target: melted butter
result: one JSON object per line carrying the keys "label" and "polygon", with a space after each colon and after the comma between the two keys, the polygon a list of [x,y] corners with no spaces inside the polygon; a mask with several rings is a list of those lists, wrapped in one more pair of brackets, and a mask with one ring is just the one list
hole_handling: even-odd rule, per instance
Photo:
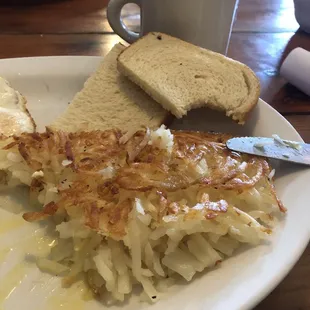
{"label": "melted butter", "polygon": [[[22,240],[13,247],[4,248],[0,250],[0,260],[4,265],[7,261],[6,256],[7,258],[10,251],[17,251],[20,253],[25,253],[25,255],[28,253],[35,256],[45,256],[49,253],[50,247],[55,241],[51,237],[33,235],[32,237],[25,240]],[[11,295],[20,284],[26,275],[30,265],[23,260],[12,268],[1,280],[0,291],[0,310],[1,308],[1,303],[5,302]],[[37,268],[34,263],[31,268]],[[79,308],[76,309],[79,310]]]}
{"label": "melted butter", "polygon": [[86,302],[94,298],[89,297],[93,295],[90,290],[82,280],[69,288],[64,289],[62,292],[55,291],[53,296],[50,297],[47,301],[47,310],[61,309],[62,310],[84,310],[86,306]]}
{"label": "melted butter", "polygon": [[49,254],[51,247],[54,243],[55,245],[56,240],[51,237],[47,236],[35,236],[32,240],[28,240],[27,245],[27,253],[37,256],[41,257],[46,256]]}
{"label": "melted butter", "polygon": [[[0,279],[0,310],[10,298],[16,298],[16,294],[12,294],[25,278],[30,270],[38,267],[33,263],[27,262],[27,254],[36,257],[46,257],[50,251],[51,247],[55,245],[56,241],[53,236],[46,236],[43,229],[38,229],[26,236],[22,236],[11,245],[5,248],[0,249],[0,262],[5,265],[13,254],[19,255],[23,255],[22,260],[18,263]],[[59,309],[66,310],[85,310],[87,303],[85,302],[93,299],[92,294],[90,290],[83,281],[80,281],[69,288],[52,290],[52,296],[47,297],[45,302],[44,309],[49,310]],[[20,227],[27,224],[19,214],[8,218],[2,218],[0,221],[0,234],[7,233]],[[36,290],[37,282],[31,290]]]}
{"label": "melted butter", "polygon": [[[21,217],[20,213],[22,212],[23,208],[23,204],[18,201],[17,199],[21,196],[24,195],[24,190],[22,189],[18,189],[18,194],[17,191],[13,192],[12,193],[12,189],[8,189],[7,188],[6,193],[2,193],[0,196],[0,208],[10,213],[12,213],[16,216],[17,214],[20,218]],[[16,199],[15,199],[12,197],[15,194],[18,198]]]}
{"label": "melted butter", "polygon": [[[11,247],[4,248],[0,250],[0,260],[3,265],[8,262],[8,256],[9,252],[16,252],[19,256],[21,252],[26,255],[27,253],[36,256],[43,256],[48,254],[50,250],[50,245],[53,245],[55,241],[53,238],[46,236],[38,235],[34,233],[34,234],[26,239],[22,239]],[[28,265],[24,259],[15,266],[7,273],[5,277],[1,279],[0,294],[0,301],[6,299],[1,297],[8,295],[22,279],[25,275],[26,270]],[[21,224],[20,220],[16,219],[15,220],[3,223],[0,224],[1,231],[5,231],[16,228]]]}
{"label": "melted butter", "polygon": [[5,277],[1,279],[0,294],[0,300],[3,302],[9,298],[16,288],[21,283],[23,279],[26,275],[27,270],[26,265],[25,263],[21,263],[16,266],[7,273]]}
{"label": "melted butter", "polygon": [[21,216],[15,216],[10,219],[7,219],[1,220],[0,225],[0,234],[11,231],[11,230],[15,230],[15,229],[23,226],[27,224]]}
{"label": "melted butter", "polygon": [[0,252],[0,262],[4,262],[5,258],[12,249],[10,248],[3,248],[5,249],[1,249]]}
{"label": "melted butter", "polygon": [[[40,256],[40,257],[49,255],[50,249],[56,242],[55,238],[51,236],[41,235],[45,233],[41,230],[37,230],[32,234],[25,237],[17,241],[11,246],[4,248],[0,249],[0,262],[4,262],[6,254],[10,251],[15,251],[24,254],[24,255],[29,254],[36,256]],[[23,219],[15,219],[11,221],[0,222],[0,234],[5,233],[20,227],[25,223]]]}

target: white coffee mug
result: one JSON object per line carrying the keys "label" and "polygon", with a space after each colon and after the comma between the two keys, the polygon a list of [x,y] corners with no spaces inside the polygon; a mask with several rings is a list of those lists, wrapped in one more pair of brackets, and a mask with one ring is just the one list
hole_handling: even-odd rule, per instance
{"label": "white coffee mug", "polygon": [[[108,20],[113,30],[127,42],[132,43],[141,36],[152,31],[157,31],[166,33],[205,48],[224,54],[226,54],[237,6],[238,0],[110,0],[107,10],[107,14]],[[124,24],[121,17],[121,10],[126,3],[135,3],[140,7],[141,15],[141,32],[137,33],[130,31]]]}

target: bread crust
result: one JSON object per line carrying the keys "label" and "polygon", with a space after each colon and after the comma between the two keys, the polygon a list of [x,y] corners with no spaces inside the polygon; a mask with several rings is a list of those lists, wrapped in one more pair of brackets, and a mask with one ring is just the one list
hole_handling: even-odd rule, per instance
{"label": "bread crust", "polygon": [[[213,103],[209,101],[196,101],[184,107],[176,106],[164,96],[158,90],[151,90],[147,82],[143,81],[143,77],[136,76],[135,72],[130,72],[132,69],[126,67],[126,61],[125,57],[131,57],[125,53],[127,53],[129,49],[133,48],[139,44],[142,40],[146,40],[152,36],[156,36],[159,41],[166,39],[178,40],[178,44],[188,47],[193,48],[193,45],[187,42],[174,38],[169,35],[157,32],[152,32],[140,38],[130,46],[122,51],[117,58],[117,62],[118,70],[139,86],[155,100],[161,104],[165,108],[171,111],[176,117],[180,118],[188,113],[188,111],[195,108],[206,107],[226,112],[226,115],[232,118],[232,119],[240,124],[244,124],[250,112],[251,112],[258,102],[260,93],[260,83],[254,72],[246,65],[237,61],[226,57],[220,54],[208,50],[208,56],[211,57],[232,63],[237,66],[242,72],[244,80],[248,89],[248,95],[245,101],[235,108],[235,110],[230,110],[218,107]],[[197,51],[202,48],[197,47]],[[235,92],[239,92],[237,88]],[[143,49],[143,46],[138,48]],[[175,55],[176,59],[179,56]]]}
{"label": "bread crust", "polygon": [[54,129],[58,129],[69,132],[84,130],[104,130],[110,128],[120,128],[123,130],[128,130],[137,129],[141,126],[146,126],[152,128],[156,128],[165,122],[170,123],[170,119],[169,112],[164,109],[129,79],[119,73],[117,69],[117,63],[116,59],[119,53],[126,47],[118,42],[105,57],[97,69],[88,79],[85,83],[83,89],[77,93],[71,103],[63,114],[54,121],[49,127]]}

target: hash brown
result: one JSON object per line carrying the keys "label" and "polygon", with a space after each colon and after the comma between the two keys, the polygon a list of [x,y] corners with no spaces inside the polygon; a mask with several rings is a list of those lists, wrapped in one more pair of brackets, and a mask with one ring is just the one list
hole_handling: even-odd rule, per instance
{"label": "hash brown", "polygon": [[[43,133],[23,134],[19,137],[14,137],[14,141],[4,148],[10,150],[17,147],[20,154],[29,167],[35,171],[43,171],[45,178],[33,179],[31,185],[33,190],[42,188],[42,183],[55,182],[54,177],[50,170],[57,172],[59,177],[58,182],[70,178],[72,185],[68,188],[61,190],[61,182],[58,186],[59,192],[59,201],[52,208],[49,203],[42,212],[26,213],[23,217],[29,221],[38,220],[54,214],[63,208],[68,212],[72,205],[78,205],[83,211],[86,226],[99,230],[99,222],[94,217],[101,216],[105,213],[107,225],[100,225],[108,227],[105,233],[110,234],[117,229],[113,227],[113,222],[118,227],[122,221],[122,234],[125,234],[126,219],[131,209],[128,205],[128,201],[120,200],[120,192],[125,191],[130,192],[129,199],[133,199],[138,192],[146,194],[156,192],[159,200],[158,204],[168,197],[169,192],[181,191],[190,187],[197,192],[202,188],[224,193],[230,190],[238,194],[251,189],[259,182],[263,180],[277,199],[272,183],[267,178],[271,170],[266,160],[262,158],[238,153],[228,150],[224,143],[231,136],[222,134],[179,131],[172,131],[174,138],[174,146],[171,154],[157,147],[143,142],[147,137],[147,130],[141,130],[132,135],[126,143],[121,143],[122,133],[118,130],[68,133],[50,131]],[[100,171],[112,166],[114,171],[112,178],[104,179]],[[167,201],[164,210],[160,211],[161,216],[169,214],[171,208]],[[209,209],[208,217],[214,217],[218,214]],[[203,162],[205,167],[196,170]],[[62,165],[64,160],[68,160],[68,165]],[[284,210],[282,204],[278,202],[280,209]],[[135,155],[131,156],[134,149]]]}
{"label": "hash brown", "polygon": [[22,183],[30,186],[30,199],[40,203],[41,207],[35,211],[24,213],[23,218],[28,221],[37,221],[51,217],[54,221],[59,238],[47,258],[38,258],[37,265],[42,271],[64,276],[64,285],[68,286],[83,275],[94,293],[101,296],[108,292],[114,300],[122,301],[136,283],[140,284],[147,299],[153,302],[158,299],[157,286],[168,280],[173,282],[176,276],[181,276],[189,282],[196,273],[219,264],[226,256],[231,256],[242,243],[257,245],[271,234],[275,216],[285,211],[275,192],[271,178],[271,168],[265,159],[229,151],[223,143],[231,136],[218,134],[167,130],[162,127],[152,131],[147,129],[125,134],[118,130],[68,133],[49,130],[44,133],[25,133],[18,137],[14,136],[0,142],[5,146],[0,152],[1,168],[7,174],[5,180],[8,185]]}

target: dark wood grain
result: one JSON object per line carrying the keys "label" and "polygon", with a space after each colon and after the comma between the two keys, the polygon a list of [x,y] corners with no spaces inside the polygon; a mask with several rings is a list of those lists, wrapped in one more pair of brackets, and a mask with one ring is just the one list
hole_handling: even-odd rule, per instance
{"label": "dark wood grain", "polygon": [[[0,33],[97,33],[112,32],[106,17],[106,7],[108,0],[60,0],[56,1],[49,1],[45,4],[41,4],[24,6],[0,7]],[[299,27],[294,16],[293,0],[240,0],[236,21],[234,25],[234,31],[239,32],[281,32],[294,31]],[[135,5],[128,5],[124,10],[123,15],[125,23],[132,29],[136,31],[139,29],[139,11]],[[38,0],[32,0],[30,1],[41,2]]]}
{"label": "dark wood grain", "polygon": [[301,92],[287,83],[279,74],[279,69],[283,61],[292,50],[298,46],[310,51],[310,35],[300,31],[294,33],[240,33],[236,33],[232,34],[231,41],[228,53],[229,56],[246,64],[256,73],[260,80],[261,84],[261,97],[283,114],[300,113],[310,113],[310,97]]}
{"label": "dark wood grain", "polygon": [[39,5],[44,3],[45,4],[53,2],[54,3],[58,1],[64,1],[62,0],[0,0],[0,6],[4,7],[15,6],[20,6]]}
{"label": "dark wood grain", "polygon": [[310,115],[290,115],[286,116],[286,118],[295,128],[300,134],[306,143],[310,143]]}
{"label": "dark wood grain", "polygon": [[27,34],[36,33],[42,34],[49,33],[95,33],[112,32],[106,17],[106,7],[109,0],[65,0],[61,1],[54,1],[47,3],[23,6],[0,7],[0,33],[5,34],[18,34],[23,33]]}
{"label": "dark wood grain", "polygon": [[126,44],[119,36],[112,34],[103,35],[95,34],[82,34],[44,35],[37,34],[35,35],[0,35],[0,41],[5,42],[2,48],[0,48],[0,58],[40,56],[61,55],[87,55],[102,56],[106,55],[115,44],[119,42]]}
{"label": "dark wood grain", "polygon": [[234,31],[240,32],[250,32],[248,31],[257,32],[289,32],[297,30],[299,27],[295,19],[294,12],[294,5],[293,0],[240,0],[237,13],[237,17],[234,28]]}
{"label": "dark wood grain", "polygon": [[291,51],[297,47],[301,47],[309,51],[310,51],[310,34],[300,31],[295,32],[275,33],[232,33],[229,49],[227,54],[237,60],[241,60],[246,64],[250,66],[255,72],[262,72],[267,76],[275,76],[284,59]]}

